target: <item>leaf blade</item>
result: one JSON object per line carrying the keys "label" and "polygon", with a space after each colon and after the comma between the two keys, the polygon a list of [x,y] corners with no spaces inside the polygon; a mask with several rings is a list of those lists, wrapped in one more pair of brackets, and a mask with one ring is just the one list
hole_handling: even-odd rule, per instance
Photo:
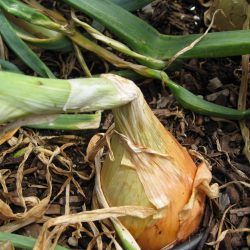
{"label": "leaf blade", "polygon": [[32,69],[39,75],[44,77],[55,78],[54,74],[51,71],[29,47],[18,37],[6,18],[2,12],[1,10],[0,12],[0,33],[5,41],[6,43],[23,62]]}

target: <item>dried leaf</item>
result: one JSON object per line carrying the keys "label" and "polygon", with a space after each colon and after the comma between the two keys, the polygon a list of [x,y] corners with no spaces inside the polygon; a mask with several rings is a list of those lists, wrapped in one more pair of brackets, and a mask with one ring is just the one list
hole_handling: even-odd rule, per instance
{"label": "dried leaf", "polygon": [[151,208],[146,208],[134,206],[124,206],[122,207],[114,207],[88,211],[82,212],[75,214],[69,215],[65,215],[50,219],[44,224],[35,246],[34,246],[33,250],[44,250],[49,249],[50,239],[48,239],[50,232],[47,230],[53,226],[57,226],[64,225],[62,226],[77,224],[75,223],[95,221],[106,219],[112,217],[117,217],[129,215],[141,218],[145,218],[153,215],[156,211]]}
{"label": "dried leaf", "polygon": [[48,192],[47,196],[43,199],[36,205],[28,210],[29,211],[25,211],[22,213],[14,213],[9,205],[0,199],[0,218],[4,220],[16,220],[15,222],[9,225],[7,224],[0,227],[0,231],[7,231],[7,227],[9,232],[21,226],[27,225],[27,222],[31,223],[41,218],[46,210],[48,205],[49,204],[52,191],[52,183],[51,176],[49,171],[50,161],[52,161],[54,155],[52,155],[50,160],[46,160],[48,159],[43,155],[41,154],[39,155],[43,162],[47,163],[47,169],[46,178],[48,186]]}
{"label": "dried leaf", "polygon": [[203,217],[199,216],[203,213],[203,211],[205,204],[204,200],[206,196],[212,199],[218,197],[218,185],[214,184],[210,186],[209,184],[212,178],[212,176],[208,166],[204,161],[198,168],[196,174],[193,185],[192,194],[188,202],[180,213],[179,215],[180,221],[180,228],[178,234],[178,238],[181,239],[186,238],[191,233],[190,230],[194,227],[191,225],[199,224],[200,220]]}
{"label": "dried leaf", "polygon": [[24,165],[26,162],[33,149],[31,142],[28,146],[26,151],[25,152],[24,157],[18,168],[16,178],[16,186],[18,197],[20,200],[20,205],[25,209],[25,213],[27,211],[27,207],[23,196],[22,189],[22,183],[23,177]]}
{"label": "dried leaf", "polygon": [[250,188],[250,184],[246,182],[240,181],[230,181],[232,182],[228,182],[218,188],[221,189],[226,188],[228,186],[232,184],[241,184],[249,188]]}
{"label": "dried leaf", "polygon": [[220,243],[223,239],[224,241],[225,236],[228,234],[239,233],[243,233],[245,232],[250,233],[250,228],[239,228],[237,229],[228,229],[222,232],[219,236],[216,241],[210,242],[206,244],[210,246],[215,246],[213,245]]}
{"label": "dried leaf", "polygon": [[1,145],[10,139],[18,130],[18,128],[15,129],[10,131],[0,136],[0,145]]}

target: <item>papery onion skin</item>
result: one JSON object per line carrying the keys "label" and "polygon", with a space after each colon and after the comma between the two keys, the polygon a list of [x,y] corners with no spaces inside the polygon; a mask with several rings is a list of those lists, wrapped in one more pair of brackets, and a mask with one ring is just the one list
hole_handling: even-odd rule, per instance
{"label": "papery onion skin", "polygon": [[[159,219],[152,218],[142,219],[127,217],[120,219],[123,224],[131,233],[137,241],[142,249],[149,250],[157,250],[167,245],[174,244],[185,239],[197,229],[203,214],[205,195],[203,192],[197,192],[193,207],[182,221],[180,215],[184,207],[188,203],[193,191],[193,184],[196,176],[197,168],[189,154],[163,126],[153,113],[141,95],[129,104],[117,109],[113,110],[115,121],[115,129],[120,133],[124,135],[133,143],[142,147],[149,148],[162,154],[166,154],[167,158],[163,160],[156,156],[152,155],[152,160],[149,160],[153,170],[160,168],[166,168],[167,171],[160,175],[155,180],[155,187],[150,187],[157,190],[157,185],[163,181],[166,188],[160,191],[170,200],[165,208],[159,209],[159,212],[164,216]],[[121,141],[118,134],[114,134],[112,138],[111,145],[115,160],[111,161],[108,156],[105,160],[101,173],[101,181],[103,191],[109,206],[135,205],[156,208],[145,193],[145,183],[143,185],[140,179],[133,163],[129,167],[131,158],[131,153]],[[160,161],[165,166],[157,166]],[[139,163],[142,156],[138,153]]]}

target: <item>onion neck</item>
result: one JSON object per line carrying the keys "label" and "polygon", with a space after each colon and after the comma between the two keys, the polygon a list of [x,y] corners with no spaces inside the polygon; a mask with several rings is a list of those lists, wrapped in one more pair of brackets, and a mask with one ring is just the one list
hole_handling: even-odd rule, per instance
{"label": "onion neck", "polygon": [[[115,127],[118,132],[123,134],[129,138],[134,144],[139,145],[145,147],[149,147],[153,149],[162,151],[164,147],[165,141],[164,136],[165,136],[165,129],[159,121],[155,116],[146,102],[142,94],[138,88],[138,97],[129,103],[121,107],[114,109],[113,110],[115,121]],[[164,130],[162,135],[161,130]]]}

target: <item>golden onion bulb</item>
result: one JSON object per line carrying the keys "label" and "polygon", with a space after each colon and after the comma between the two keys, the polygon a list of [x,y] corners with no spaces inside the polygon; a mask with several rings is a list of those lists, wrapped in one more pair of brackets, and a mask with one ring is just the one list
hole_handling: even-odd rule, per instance
{"label": "golden onion bulb", "polygon": [[180,145],[170,132],[166,130],[153,113],[145,101],[141,93],[138,88],[138,97],[130,103],[122,107],[113,110],[115,122],[115,131],[111,140],[111,148],[115,159],[111,160],[108,156],[105,160],[101,172],[101,179],[102,189],[109,206],[115,206],[132,205],[148,207],[157,209],[158,215],[143,219],[127,216],[120,219],[122,223],[130,232],[136,240],[142,249],[151,250],[158,250],[165,246],[173,245],[180,241],[184,240],[197,229],[201,220],[204,209],[206,193],[212,196],[216,196],[216,186],[209,187],[209,183],[211,179],[211,174],[206,164],[204,163],[197,167],[185,148]]}

